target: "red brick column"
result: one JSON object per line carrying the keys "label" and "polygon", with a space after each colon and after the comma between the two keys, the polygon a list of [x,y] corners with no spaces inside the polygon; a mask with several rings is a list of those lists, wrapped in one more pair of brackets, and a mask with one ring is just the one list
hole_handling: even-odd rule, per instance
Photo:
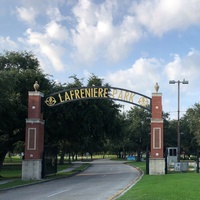
{"label": "red brick column", "polygon": [[42,157],[44,146],[44,124],[43,115],[41,112],[41,97],[45,96],[40,92],[29,92],[28,101],[28,117],[26,120],[26,128],[25,147],[25,159],[42,159]]}
{"label": "red brick column", "polygon": [[161,175],[165,174],[165,165],[163,141],[164,141],[163,125],[162,110],[162,94],[160,93],[152,93],[152,109],[151,128],[151,150],[149,164],[149,174],[152,175]]}
{"label": "red brick column", "polygon": [[164,157],[163,148],[163,139],[164,141],[163,134],[163,127],[162,108],[162,94],[160,93],[153,93],[152,96],[152,110],[151,129],[151,158],[162,158]]}
{"label": "red brick column", "polygon": [[24,159],[22,163],[22,179],[26,180],[35,179],[41,179],[42,175],[42,161],[44,146],[44,124],[43,115],[41,111],[41,103],[42,105],[41,98],[44,96],[43,93],[36,91],[30,91],[28,94],[28,117],[26,120],[26,125],[25,146],[25,150]]}

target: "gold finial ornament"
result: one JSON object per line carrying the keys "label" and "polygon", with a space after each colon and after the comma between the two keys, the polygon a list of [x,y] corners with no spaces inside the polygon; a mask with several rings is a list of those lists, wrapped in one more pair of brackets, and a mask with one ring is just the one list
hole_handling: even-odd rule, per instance
{"label": "gold finial ornament", "polygon": [[36,80],[33,86],[36,93],[37,92],[39,88],[39,85],[37,81]]}
{"label": "gold finial ornament", "polygon": [[159,89],[159,86],[157,82],[156,85],[155,84],[154,88],[157,93]]}

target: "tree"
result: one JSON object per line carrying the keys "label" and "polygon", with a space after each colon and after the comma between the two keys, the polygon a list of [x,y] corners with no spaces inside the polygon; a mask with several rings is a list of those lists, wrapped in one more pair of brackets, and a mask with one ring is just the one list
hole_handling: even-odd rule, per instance
{"label": "tree", "polygon": [[164,144],[165,148],[170,147],[176,147],[177,145],[177,120],[167,120],[165,117],[164,120]]}
{"label": "tree", "polygon": [[[46,125],[45,129],[46,137],[45,141],[48,143],[50,142],[58,145],[60,149],[61,153],[61,158],[60,163],[64,162],[64,157],[65,153],[73,154],[79,152],[83,153],[84,152],[89,152],[92,157],[93,152],[100,152],[103,148],[104,144],[106,144],[108,136],[112,135],[116,125],[116,116],[118,112],[118,105],[114,104],[113,100],[108,99],[100,100],[101,99],[96,100],[92,99],[92,100],[85,99],[85,100],[69,102],[53,108],[51,108],[45,112],[45,117]],[[65,89],[83,87],[82,79],[78,79],[75,75],[70,77],[74,80],[72,82],[62,86],[59,86],[59,89]],[[88,86],[103,86],[102,79],[100,79],[94,75],[88,78]]]}
{"label": "tree", "polygon": [[129,134],[130,133],[129,137],[131,141],[132,141],[134,145],[134,149],[137,153],[137,161],[141,161],[141,152],[147,150],[145,149],[149,147],[150,134],[149,136],[150,130],[150,113],[146,110],[143,108],[137,107],[135,107],[128,111],[127,119],[128,119]]}
{"label": "tree", "polygon": [[[45,107],[44,117],[45,121],[45,145],[57,146],[61,153],[60,164],[64,164],[64,159],[65,153],[71,151],[73,146],[72,142],[75,142],[75,139],[78,138],[78,129],[78,124],[76,124],[76,120],[80,121],[82,119],[77,119],[77,112],[76,112],[79,108],[81,103],[77,102],[69,102],[71,103],[62,104],[62,105],[50,108]],[[80,87],[82,86],[82,82],[75,75],[69,77],[73,79],[73,83],[63,84],[60,83],[55,85],[51,93],[60,91],[71,88]]]}
{"label": "tree", "polygon": [[127,118],[127,116],[125,112],[121,113],[120,112],[118,116],[117,117],[117,121],[115,129],[112,135],[111,134],[110,145],[110,151],[114,153],[120,158],[126,158],[126,152],[131,153],[132,150],[133,152],[133,143],[131,139],[130,141],[129,125]]}
{"label": "tree", "polygon": [[194,108],[190,108],[185,112],[187,113],[183,116],[187,119],[190,131],[190,133],[194,134],[194,136],[196,140],[197,145],[200,146],[200,105],[199,103],[195,103],[193,107]]}
{"label": "tree", "polygon": [[4,159],[8,151],[12,151],[14,144],[19,141],[24,141],[25,131],[25,119],[27,116],[27,106],[28,100],[27,98],[29,90],[33,90],[33,85],[36,80],[40,83],[40,86],[44,91],[49,89],[51,86],[50,82],[40,68],[39,62],[35,56],[31,53],[25,52],[6,52],[0,55],[0,85],[1,83],[0,92],[1,93],[0,100],[0,162],[0,169]]}
{"label": "tree", "polygon": [[187,115],[185,115],[181,118],[180,125],[180,131],[181,135],[180,133],[181,138],[180,136],[181,142],[181,149],[183,153],[184,159],[187,154],[189,158],[191,154],[196,154],[197,146],[196,140],[193,132],[191,130],[190,132],[190,127],[188,122],[189,122]]}
{"label": "tree", "polygon": [[[114,103],[114,101],[110,99],[105,99],[103,100],[88,100],[87,108],[88,106],[89,108],[90,109],[85,109],[84,119],[84,123],[85,127],[87,133],[89,133],[89,139],[88,139],[90,147],[91,156],[94,150],[99,151],[104,148],[102,147],[106,145],[108,140],[115,131],[115,127],[117,126],[117,122],[119,113],[119,109],[120,105]],[[103,80],[93,74],[89,77],[87,86],[104,86],[109,87],[108,83],[104,84],[103,85]]]}

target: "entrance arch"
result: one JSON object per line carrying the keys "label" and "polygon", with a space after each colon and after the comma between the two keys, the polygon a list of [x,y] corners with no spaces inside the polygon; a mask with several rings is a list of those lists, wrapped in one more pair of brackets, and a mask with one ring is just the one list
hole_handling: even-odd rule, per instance
{"label": "entrance arch", "polygon": [[46,106],[51,107],[60,105],[64,103],[80,100],[89,99],[111,99],[128,103],[138,106],[142,107],[147,110],[151,111],[151,98],[145,95],[132,91],[125,89],[114,87],[109,87],[93,86],[91,87],[84,87],[72,88],[57,92],[52,94],[45,97],[44,102]]}
{"label": "entrance arch", "polygon": [[148,110],[152,113],[151,124],[151,132],[150,151],[151,153],[149,163],[149,174],[165,174],[165,164],[163,150],[163,130],[162,107],[162,93],[158,93],[157,89],[155,93],[152,93],[152,98],[142,94],[132,91],[125,89],[114,87],[109,87],[93,86],[91,87],[83,87],[67,89],[59,92],[54,93],[50,95],[46,96],[42,93],[36,90],[28,92],[28,117],[26,120],[25,152],[24,159],[22,163],[22,179],[42,179],[42,160],[44,148],[44,122],[42,110],[43,104],[48,107],[57,106],[68,102],[86,99],[111,99],[126,102],[143,108]]}

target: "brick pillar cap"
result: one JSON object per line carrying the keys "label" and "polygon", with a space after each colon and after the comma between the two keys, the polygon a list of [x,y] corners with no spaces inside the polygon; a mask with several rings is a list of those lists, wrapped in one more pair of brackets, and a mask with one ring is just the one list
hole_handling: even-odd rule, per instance
{"label": "brick pillar cap", "polygon": [[44,94],[42,92],[34,91],[29,91],[28,94],[30,96],[39,96],[44,97]]}
{"label": "brick pillar cap", "polygon": [[152,93],[152,96],[162,96],[162,93]]}

